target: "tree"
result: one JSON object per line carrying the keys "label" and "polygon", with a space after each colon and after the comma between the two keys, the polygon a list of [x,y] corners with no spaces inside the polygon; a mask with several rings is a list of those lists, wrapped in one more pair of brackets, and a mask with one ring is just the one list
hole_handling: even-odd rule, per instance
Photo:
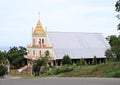
{"label": "tree", "polygon": [[[115,5],[117,13],[118,12],[120,12],[120,0],[118,0]],[[120,30],[120,22],[117,27],[118,30]],[[116,17],[119,19],[120,19],[120,15],[119,13]]]}
{"label": "tree", "polygon": [[[40,71],[41,71],[41,67],[44,67],[44,70],[45,71],[48,69],[45,69],[47,67],[48,63],[50,63],[51,60],[49,51],[47,51],[49,50],[45,51],[44,55],[39,59],[35,61],[35,62],[33,66],[33,71],[35,76],[39,75]],[[42,70],[43,70],[43,69],[42,68]]]}
{"label": "tree", "polygon": [[85,61],[82,57],[78,62],[77,64],[80,65],[85,65]]}
{"label": "tree", "polygon": [[0,64],[6,64],[6,60],[7,54],[4,50],[4,52],[0,51]]}
{"label": "tree", "polygon": [[7,70],[6,66],[2,64],[0,64],[0,76],[2,76],[6,74]]}
{"label": "tree", "polygon": [[96,65],[97,63],[97,59],[95,55],[93,58],[93,64]]}
{"label": "tree", "polygon": [[68,64],[69,65],[73,64],[72,63],[71,59],[70,59],[69,55],[64,55],[62,61],[62,65]]}
{"label": "tree", "polygon": [[50,55],[49,51],[47,50],[46,50],[44,55],[46,56],[44,57],[49,57]]}
{"label": "tree", "polygon": [[118,12],[120,11],[120,0],[118,0],[115,5],[117,13]]}
{"label": "tree", "polygon": [[0,76],[6,75],[5,74],[7,71],[6,62],[6,58],[7,54],[4,50],[4,52],[0,51]]}
{"label": "tree", "polygon": [[34,63],[33,68],[32,71],[33,69],[33,74],[36,76],[38,76],[40,72],[41,67],[45,64],[45,58],[41,58],[41,59],[36,60],[35,65]]}
{"label": "tree", "polygon": [[26,55],[26,48],[25,48],[21,46],[17,47],[13,47],[9,49],[11,50],[8,51],[8,60],[9,60],[11,65],[17,68],[21,67],[25,65],[26,65],[26,58],[25,60],[24,55]]}
{"label": "tree", "polygon": [[43,58],[45,58],[46,62],[45,60],[45,65],[50,64],[51,60],[50,54],[48,50],[46,51],[45,52]]}
{"label": "tree", "polygon": [[114,61],[116,57],[115,53],[110,49],[107,49],[105,52],[105,54],[107,62],[112,61]]}
{"label": "tree", "polygon": [[115,55],[117,60],[120,61],[120,36],[116,37],[118,36],[112,35],[110,36],[109,37],[109,44],[111,45],[111,49],[109,50],[112,50],[114,54]]}

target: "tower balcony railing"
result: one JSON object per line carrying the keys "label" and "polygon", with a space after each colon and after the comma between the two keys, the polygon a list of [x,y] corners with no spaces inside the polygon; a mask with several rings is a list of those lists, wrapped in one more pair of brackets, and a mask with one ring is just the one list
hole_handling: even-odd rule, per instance
{"label": "tower balcony railing", "polygon": [[24,58],[29,59],[36,60],[40,58],[39,56],[28,55],[24,55]]}
{"label": "tower balcony railing", "polygon": [[52,45],[31,45],[31,44],[26,47],[31,48],[33,47],[36,48],[43,48],[52,47]]}
{"label": "tower balcony railing", "polygon": [[[28,55],[24,55],[24,58],[29,59],[36,60],[42,57],[43,56],[38,56]],[[55,60],[55,58],[53,57],[48,58],[51,60]]]}
{"label": "tower balcony railing", "polygon": [[47,46],[45,45],[29,45],[26,47],[30,47],[41,48],[45,48]]}

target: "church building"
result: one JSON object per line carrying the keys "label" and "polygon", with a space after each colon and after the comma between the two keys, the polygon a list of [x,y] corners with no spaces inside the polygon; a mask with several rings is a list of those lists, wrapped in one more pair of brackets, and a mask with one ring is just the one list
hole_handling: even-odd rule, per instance
{"label": "church building", "polygon": [[29,65],[33,64],[33,62],[41,57],[47,50],[49,51],[52,63],[52,65],[60,65],[61,63],[61,61],[64,55],[68,54],[72,60],[73,63],[76,63],[78,59],[84,58],[87,64],[92,64],[92,60],[95,55],[97,57],[97,62],[105,62],[105,50],[109,49],[110,47],[110,46],[105,38],[102,33],[93,33],[75,32],[48,32],[47,29],[44,29],[40,21],[39,19],[35,28],[32,28],[32,42],[31,44],[27,46],[27,55],[24,57],[27,58],[28,64]]}

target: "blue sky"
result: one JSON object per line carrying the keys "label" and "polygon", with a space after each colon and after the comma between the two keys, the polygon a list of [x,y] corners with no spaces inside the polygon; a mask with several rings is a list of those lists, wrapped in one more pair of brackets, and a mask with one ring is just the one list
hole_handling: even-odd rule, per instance
{"label": "blue sky", "polygon": [[37,22],[39,18],[38,14],[40,11],[40,19],[43,25],[43,27],[47,26],[48,31],[76,32],[99,32],[104,34],[104,36],[106,36],[114,34],[118,34],[116,26],[118,23],[118,21],[116,17],[114,17],[118,14],[115,11],[114,3],[115,5],[116,0],[1,0],[0,5],[0,47],[7,46],[20,46],[18,45],[26,46],[31,43],[31,31],[32,27],[35,27]]}

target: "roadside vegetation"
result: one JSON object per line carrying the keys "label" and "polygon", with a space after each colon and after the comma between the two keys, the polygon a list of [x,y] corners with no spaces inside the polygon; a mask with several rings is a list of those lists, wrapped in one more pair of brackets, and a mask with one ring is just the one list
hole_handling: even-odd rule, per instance
{"label": "roadside vegetation", "polygon": [[68,65],[68,64],[54,68],[52,68],[48,70],[44,73],[38,76],[41,77],[51,77],[49,76],[56,77],[109,77],[107,78],[113,77],[120,78],[120,62],[106,62],[108,63],[104,63],[93,65],[75,65],[77,64],[72,65]]}
{"label": "roadside vegetation", "polygon": [[109,63],[105,63],[97,65],[93,65],[87,66],[89,65],[85,66],[86,65],[82,66],[76,66],[73,71],[62,74],[61,77],[117,77],[118,78],[119,77],[120,79],[120,61],[119,63],[117,62],[113,62]]}
{"label": "roadside vegetation", "polygon": [[13,70],[13,69],[17,69],[21,67],[26,65],[27,63],[25,57],[24,59],[24,55],[26,55],[27,51],[26,53],[26,48],[21,46],[17,47],[9,47],[11,48],[7,51],[9,52],[4,51],[0,51],[0,76],[3,76],[9,73],[10,69]]}

